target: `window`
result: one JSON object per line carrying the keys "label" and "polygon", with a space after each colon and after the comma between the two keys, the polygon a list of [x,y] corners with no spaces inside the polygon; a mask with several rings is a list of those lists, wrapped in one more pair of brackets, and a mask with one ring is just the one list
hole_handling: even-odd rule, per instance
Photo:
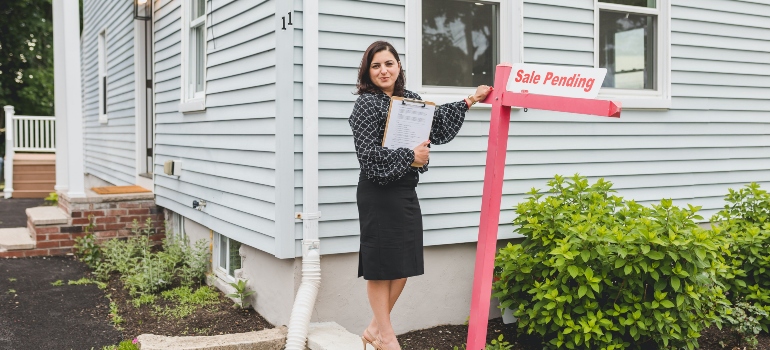
{"label": "window", "polygon": [[103,29],[99,32],[97,41],[98,79],[98,105],[99,103],[98,120],[101,123],[107,123],[108,120],[107,115],[107,78],[106,55],[106,30]]}
{"label": "window", "polygon": [[606,68],[607,72],[600,97],[620,99],[625,107],[637,107],[666,108],[670,105],[669,34],[669,26],[670,20],[668,0],[597,0],[596,16],[595,65],[601,68]]}
{"label": "window", "polygon": [[183,10],[185,21],[183,26],[182,43],[183,58],[182,71],[182,102],[180,105],[180,112],[199,111],[205,109],[205,71],[206,49],[206,0],[183,0]]}
{"label": "window", "polygon": [[235,271],[241,268],[241,257],[239,253],[239,250],[241,243],[215,232],[214,241],[215,246],[214,259],[217,272],[231,280],[234,279]]}
{"label": "window", "polygon": [[500,62],[520,61],[521,24],[521,0],[470,1],[466,0],[408,0],[407,7],[408,44],[406,55],[407,87],[421,94],[423,98],[441,103],[462,99],[477,86],[482,84],[493,85],[495,66]]}
{"label": "window", "polygon": [[171,222],[172,234],[177,235],[182,238],[186,238],[186,234],[184,224],[184,220],[185,220],[183,216],[177,213],[173,212],[171,216]]}

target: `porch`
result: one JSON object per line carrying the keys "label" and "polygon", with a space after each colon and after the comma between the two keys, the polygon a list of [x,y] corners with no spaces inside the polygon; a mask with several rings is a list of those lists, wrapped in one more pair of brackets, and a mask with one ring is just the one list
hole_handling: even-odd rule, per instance
{"label": "porch", "polygon": [[5,178],[4,198],[44,198],[55,192],[56,178],[56,121],[54,116],[30,116],[16,115],[13,106],[5,106],[5,156],[3,164],[4,180]]}

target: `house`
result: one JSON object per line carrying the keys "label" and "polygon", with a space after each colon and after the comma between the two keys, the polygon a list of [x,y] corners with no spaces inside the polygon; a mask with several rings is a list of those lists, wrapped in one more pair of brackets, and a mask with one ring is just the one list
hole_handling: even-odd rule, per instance
{"label": "house", "polygon": [[[438,103],[463,99],[477,84],[490,84],[496,63],[513,62],[605,68],[609,71],[599,98],[621,100],[625,111],[619,120],[532,110],[513,111],[499,235],[502,243],[515,237],[510,226],[514,207],[531,187],[542,188],[554,174],[577,174],[611,180],[621,196],[649,205],[663,198],[701,206],[706,218],[722,207],[724,193],[752,181],[770,186],[770,3],[758,0],[366,0],[321,0],[317,3],[280,0],[154,0],[148,20],[134,18],[134,3],[128,0],[84,1],[82,38],[83,162],[88,184],[140,185],[152,190],[157,205],[163,207],[176,230],[192,238],[212,241],[214,283],[226,289],[225,282],[244,277],[255,294],[252,304],[270,323],[287,324],[300,278],[303,249],[302,236],[317,233],[322,261],[322,283],[312,316],[316,321],[334,321],[356,333],[370,320],[364,281],[356,278],[359,240],[355,192],[359,172],[347,119],[357,96],[352,94],[363,50],[373,41],[385,38],[399,50],[407,76],[407,87]],[[453,143],[433,148],[431,170],[423,175],[418,190],[424,216],[426,275],[411,279],[392,317],[398,333],[439,324],[464,322],[468,314],[490,108],[479,104],[469,111],[464,127]],[[163,171],[167,161],[175,166],[171,176]]]}

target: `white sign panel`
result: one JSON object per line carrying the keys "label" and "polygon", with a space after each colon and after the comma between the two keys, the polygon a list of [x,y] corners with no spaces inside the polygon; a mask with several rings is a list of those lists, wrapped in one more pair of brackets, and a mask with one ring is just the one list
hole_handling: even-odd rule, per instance
{"label": "white sign panel", "polygon": [[606,68],[586,68],[559,66],[528,64],[519,63],[512,65],[512,69],[507,86],[507,91],[519,93],[524,92],[535,94],[578,98],[595,99],[598,94],[606,74]]}

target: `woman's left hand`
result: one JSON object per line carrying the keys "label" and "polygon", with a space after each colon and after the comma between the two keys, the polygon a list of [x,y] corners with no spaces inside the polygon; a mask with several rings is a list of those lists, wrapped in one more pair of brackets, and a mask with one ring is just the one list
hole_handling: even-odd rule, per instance
{"label": "woman's left hand", "polygon": [[481,85],[477,87],[477,89],[473,95],[473,102],[479,102],[484,100],[491,91],[493,91],[493,87],[485,85]]}

